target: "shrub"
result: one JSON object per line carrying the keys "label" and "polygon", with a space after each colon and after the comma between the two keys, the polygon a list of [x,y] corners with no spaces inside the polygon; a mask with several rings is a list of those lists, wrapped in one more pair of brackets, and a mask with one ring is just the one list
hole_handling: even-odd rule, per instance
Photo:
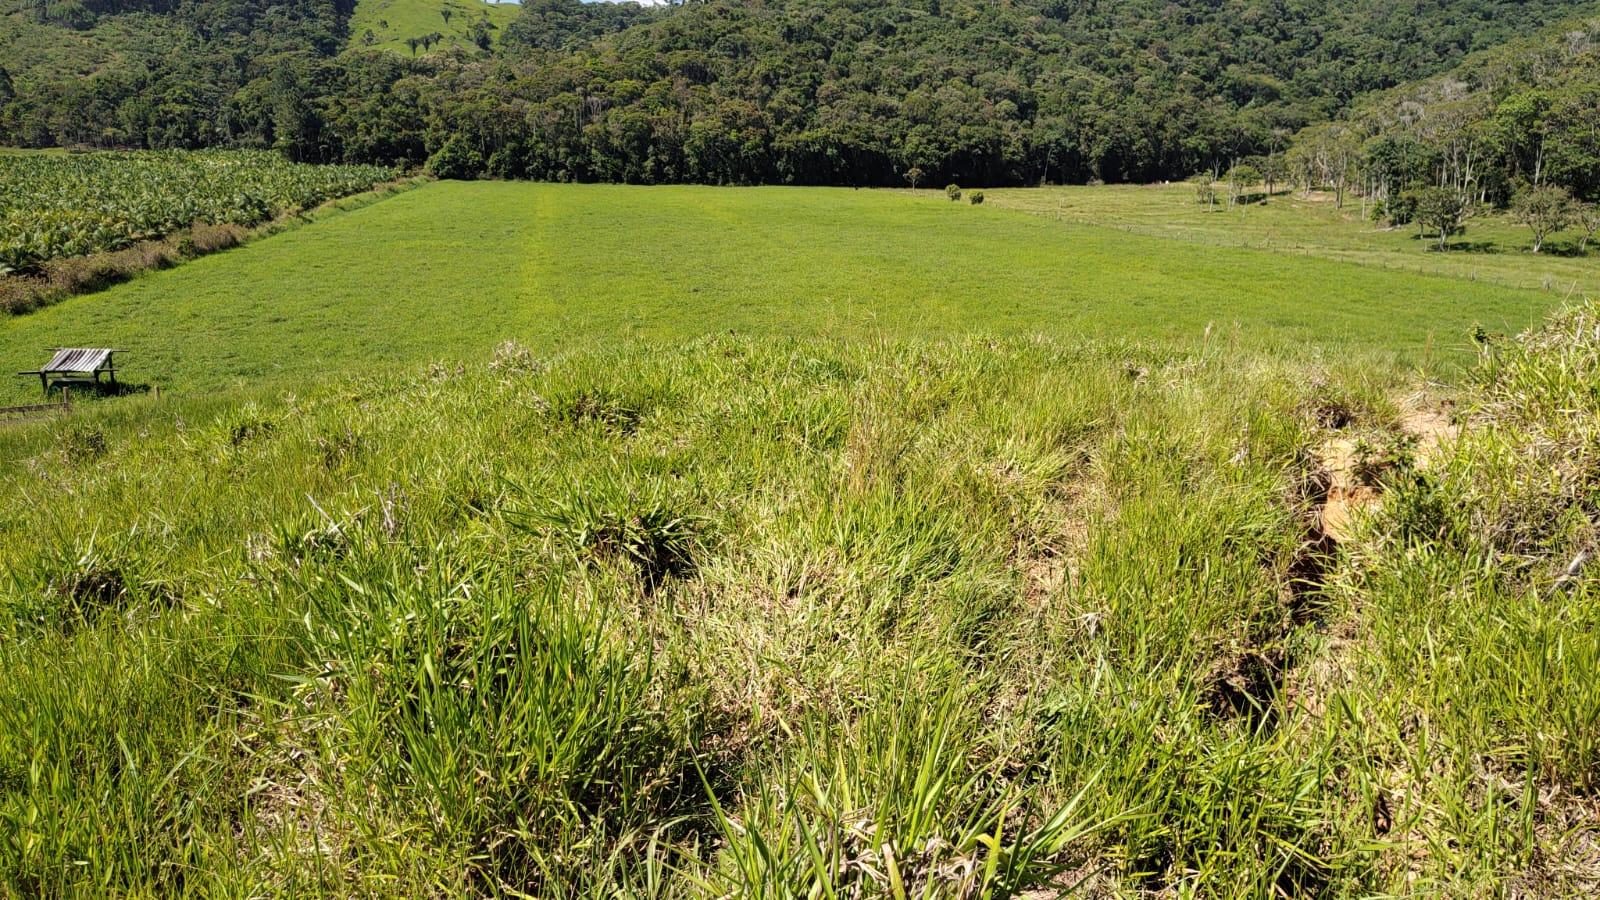
{"label": "shrub", "polygon": [[984,201],[984,195],[982,191],[973,191],[969,196],[969,202],[973,205],[981,205]]}
{"label": "shrub", "polygon": [[69,294],[85,293],[103,288],[126,279],[132,273],[137,262],[129,258],[129,254],[119,253],[56,260],[51,263],[48,272],[48,283]]}
{"label": "shrub", "polygon": [[187,240],[191,253],[203,254],[231,248],[241,243],[245,235],[244,229],[230,224],[216,224],[196,223],[191,229]]}
{"label": "shrub", "polygon": [[949,200],[955,202],[960,200],[962,196],[962,190],[957,184],[950,184],[946,187],[945,192]]}
{"label": "shrub", "polygon": [[42,278],[27,278],[20,276],[0,276],[0,313],[22,313],[42,305],[50,283]]}
{"label": "shrub", "polygon": [[60,448],[70,462],[79,463],[92,461],[104,455],[108,448],[108,443],[104,432],[98,428],[84,424],[76,424],[67,429],[60,437]]}
{"label": "shrub", "polygon": [[485,163],[480,154],[469,146],[460,135],[451,135],[428,160],[426,164],[427,171],[438,178],[447,179],[474,179],[484,172]]}

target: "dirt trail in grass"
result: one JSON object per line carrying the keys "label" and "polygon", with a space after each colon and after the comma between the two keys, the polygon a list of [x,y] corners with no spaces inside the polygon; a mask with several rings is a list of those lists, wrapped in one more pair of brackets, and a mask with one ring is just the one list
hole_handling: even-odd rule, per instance
{"label": "dirt trail in grass", "polygon": [[[1421,469],[1436,464],[1443,447],[1460,431],[1452,418],[1452,404],[1422,389],[1397,401],[1398,415],[1391,428],[1359,434],[1351,420],[1330,425],[1323,442],[1312,450],[1314,467],[1304,489],[1310,506],[1302,548],[1290,565],[1285,600],[1290,627],[1316,621],[1326,633],[1326,647],[1308,658],[1293,661],[1285,656],[1265,657],[1275,666],[1266,670],[1291,703],[1320,718],[1330,686],[1347,679],[1346,658],[1357,637],[1351,620],[1319,621],[1324,608],[1322,594],[1335,565],[1338,547],[1356,538],[1358,520],[1382,500],[1382,472],[1401,463],[1400,456]],[[1379,445],[1388,441],[1403,449],[1397,454]]]}

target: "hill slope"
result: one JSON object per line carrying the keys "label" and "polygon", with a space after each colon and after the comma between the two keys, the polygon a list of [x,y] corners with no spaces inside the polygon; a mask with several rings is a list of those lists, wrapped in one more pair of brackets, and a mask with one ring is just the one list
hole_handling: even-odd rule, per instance
{"label": "hill slope", "polygon": [[[406,40],[437,34],[441,36],[430,47],[417,49],[423,53],[455,49],[487,49],[500,39],[506,27],[518,17],[521,8],[515,3],[490,3],[483,0],[358,0],[349,20],[350,47],[358,49],[379,49],[415,55]],[[448,21],[442,13],[449,10]]]}
{"label": "hill slope", "polygon": [[[1107,896],[1159,892],[1231,897],[1592,896],[1600,880],[1593,807],[1600,770],[1600,582],[1557,576],[1593,539],[1600,315],[1583,309],[1487,359],[1465,391],[1465,437],[1422,457],[1403,428],[1393,369],[1302,356],[1274,361],[1192,345],[1130,369],[1129,348],[1081,339],[829,339],[716,335],[674,345],[535,353],[512,344],[486,360],[219,397],[137,397],[0,435],[0,611],[0,814],[17,839],[0,843],[0,891],[23,896],[138,895],[308,896],[895,896],[987,900],[1091,886]],[[1389,493],[1336,548],[1318,537],[1316,509],[1329,484],[1316,453],[1330,439],[1359,446],[1365,488]]]}

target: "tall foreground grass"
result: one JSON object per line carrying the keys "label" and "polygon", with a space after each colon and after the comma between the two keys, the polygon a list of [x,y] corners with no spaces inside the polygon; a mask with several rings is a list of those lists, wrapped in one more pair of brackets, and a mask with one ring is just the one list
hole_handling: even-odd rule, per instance
{"label": "tall foreground grass", "polygon": [[1170,892],[1223,896],[1581,892],[1595,884],[1597,590],[1581,576],[1550,587],[1590,536],[1600,347],[1594,312],[1582,310],[1485,362],[1465,438],[1423,467],[1402,458],[1381,468],[1389,498],[1344,549],[1320,540],[1311,514],[1324,486],[1314,452],[1331,424],[1379,437],[1397,428],[1396,383],[1306,360],[1284,363],[1035,342],[886,343],[713,338],[670,349],[587,353],[546,361],[509,346],[487,367],[328,383],[306,395],[169,401],[135,397],[0,437],[9,464],[0,491],[0,892],[21,896],[196,893],[214,895],[953,897]]}

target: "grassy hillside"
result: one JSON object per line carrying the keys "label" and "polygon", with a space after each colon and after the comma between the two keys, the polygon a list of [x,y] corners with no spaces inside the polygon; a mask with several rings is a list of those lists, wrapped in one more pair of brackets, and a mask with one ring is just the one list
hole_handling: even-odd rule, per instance
{"label": "grassy hillside", "polygon": [[[169,390],[200,391],[245,378],[303,379],[360,366],[458,360],[515,337],[543,353],[602,343],[681,340],[717,332],[843,337],[984,335],[1031,335],[1278,349],[1305,346],[1425,363],[1461,357],[1472,325],[1512,332],[1535,320],[1556,295],[1255,250],[1201,246],[895,192],[776,188],[743,190],[445,182],[425,187],[361,210],[0,323],[0,355],[15,371],[30,367],[42,347],[79,344],[128,348],[128,377]],[[8,398],[31,396],[21,379],[7,385]]]}
{"label": "grassy hillside", "polygon": [[[417,55],[457,48],[476,50],[471,38],[472,22],[485,20],[493,26],[492,34],[496,43],[504,28],[519,15],[520,7],[515,3],[489,3],[482,0],[358,0],[349,21],[350,47],[357,49],[384,49],[412,55],[405,39],[436,33],[443,37],[429,52],[418,48]],[[447,24],[440,12],[449,9],[452,14]]]}
{"label": "grassy hillside", "polygon": [[[1581,896],[1594,892],[1600,591],[1591,578],[1551,589],[1567,560],[1590,539],[1600,321],[1583,311],[1489,361],[1463,395],[1467,437],[1418,461],[1386,370],[1303,354],[1171,352],[1140,357],[1095,340],[708,337],[578,353],[510,346],[469,366],[316,381],[290,394],[126,401],[0,435],[10,465],[0,479],[0,823],[0,892],[19,894],[362,895],[1046,897],[1072,888],[1208,896]],[[1340,550],[1318,537],[1315,512],[1328,487],[1316,450],[1332,437],[1361,442],[1364,480],[1390,494]],[[509,234],[495,248],[504,260],[534,252]],[[189,333],[190,359],[227,348]]]}
{"label": "grassy hillside", "polygon": [[128,17],[105,20],[88,29],[74,30],[38,22],[30,11],[13,8],[11,4],[0,4],[0,47],[7,48],[3,65],[19,82],[18,87],[25,90],[37,83],[55,82],[89,76],[122,57],[125,51],[139,48],[151,31],[160,28],[160,22],[152,17]]}
{"label": "grassy hillside", "polygon": [[1287,192],[1264,204],[1206,207],[1196,202],[1194,187],[1189,184],[995,189],[988,192],[988,202],[1060,221],[1101,225],[1208,246],[1261,248],[1281,253],[1355,262],[1363,265],[1446,276],[1516,288],[1535,288],[1582,295],[1600,293],[1600,245],[1584,256],[1576,252],[1581,233],[1574,230],[1552,236],[1547,253],[1531,255],[1529,230],[1502,213],[1488,213],[1469,220],[1465,233],[1452,237],[1450,252],[1435,252],[1433,236],[1418,238],[1418,225],[1379,227],[1363,216],[1362,199],[1351,195],[1343,209],[1336,208],[1331,195]]}

